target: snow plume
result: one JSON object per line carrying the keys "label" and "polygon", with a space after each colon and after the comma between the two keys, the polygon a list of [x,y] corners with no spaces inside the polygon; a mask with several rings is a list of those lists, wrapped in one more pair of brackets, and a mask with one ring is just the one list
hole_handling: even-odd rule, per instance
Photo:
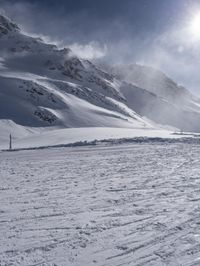
{"label": "snow plume", "polygon": [[101,35],[102,32],[100,28],[96,36],[93,35],[93,30],[91,34],[91,26],[88,20],[88,15],[87,11],[79,12],[72,14],[62,14],[62,11],[59,9],[54,12],[40,8],[39,4],[22,1],[18,1],[10,3],[6,1],[0,0],[0,12],[4,15],[6,15],[18,24],[24,33],[30,36],[35,37],[39,37],[47,43],[52,43],[56,45],[60,48],[69,47],[78,56],[82,58],[91,60],[94,59],[98,59],[104,57],[107,53],[107,47],[104,43],[103,39],[101,43],[96,37]]}
{"label": "snow plume", "polygon": [[105,56],[107,52],[107,48],[106,45],[101,46],[98,42],[93,41],[85,45],[77,43],[72,43],[74,44],[67,46],[70,48],[71,48],[74,53],[78,56],[85,59],[89,59],[89,60],[101,58]]}
{"label": "snow plume", "polygon": [[4,62],[4,58],[0,57],[0,70],[5,69]]}

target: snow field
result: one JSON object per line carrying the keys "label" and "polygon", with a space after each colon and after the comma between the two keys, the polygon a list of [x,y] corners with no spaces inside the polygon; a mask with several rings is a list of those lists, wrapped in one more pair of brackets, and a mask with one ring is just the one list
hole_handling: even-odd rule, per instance
{"label": "snow field", "polygon": [[200,249],[200,218],[199,196],[200,190],[199,167],[199,145],[179,143],[160,143],[147,144],[112,145],[108,147],[101,147],[64,148],[0,153],[0,237],[0,265],[14,265],[27,266],[34,265],[53,266],[96,265],[101,266],[138,265],[158,266],[199,265]]}

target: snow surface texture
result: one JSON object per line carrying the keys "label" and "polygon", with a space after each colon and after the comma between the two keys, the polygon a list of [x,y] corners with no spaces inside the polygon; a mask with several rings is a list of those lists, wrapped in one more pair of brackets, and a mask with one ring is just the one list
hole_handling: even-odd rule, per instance
{"label": "snow surface texture", "polygon": [[200,265],[200,236],[199,232],[200,220],[199,196],[200,192],[199,165],[199,145],[179,143],[156,143],[149,144],[119,145],[104,147],[50,149],[30,151],[0,152],[0,200],[1,204],[0,209],[0,266],[13,265],[28,266],[32,265],[53,266],[81,266],[85,265],[112,266],[126,265],[137,266],[162,266],[166,265],[175,266],[190,266]]}
{"label": "snow surface texture", "polygon": [[[136,66],[131,69],[131,75],[125,76],[126,71],[120,70],[121,76],[116,69],[109,72],[104,71],[91,62],[77,57],[71,50],[66,48],[61,50],[54,45],[48,44],[39,38],[35,38],[24,34],[17,25],[11,22],[8,18],[0,16],[0,146],[4,145],[10,132],[14,139],[22,139],[37,134],[67,128],[96,127],[131,128],[139,132],[152,130],[166,128],[172,131],[176,128],[187,131],[200,132],[200,100],[158,71]],[[54,144],[49,141],[48,145]]]}

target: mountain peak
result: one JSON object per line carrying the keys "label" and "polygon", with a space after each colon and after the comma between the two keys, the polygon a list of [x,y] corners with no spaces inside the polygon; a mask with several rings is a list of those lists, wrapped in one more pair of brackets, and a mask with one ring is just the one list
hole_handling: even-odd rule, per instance
{"label": "mountain peak", "polygon": [[2,15],[0,15],[0,34],[8,34],[8,32],[15,32],[19,30],[19,27],[8,18]]}

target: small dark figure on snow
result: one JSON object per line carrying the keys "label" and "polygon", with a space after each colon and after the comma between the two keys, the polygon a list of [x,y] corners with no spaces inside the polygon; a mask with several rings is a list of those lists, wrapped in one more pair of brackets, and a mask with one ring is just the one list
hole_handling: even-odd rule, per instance
{"label": "small dark figure on snow", "polygon": [[12,135],[10,133],[9,140],[9,150],[12,150]]}

